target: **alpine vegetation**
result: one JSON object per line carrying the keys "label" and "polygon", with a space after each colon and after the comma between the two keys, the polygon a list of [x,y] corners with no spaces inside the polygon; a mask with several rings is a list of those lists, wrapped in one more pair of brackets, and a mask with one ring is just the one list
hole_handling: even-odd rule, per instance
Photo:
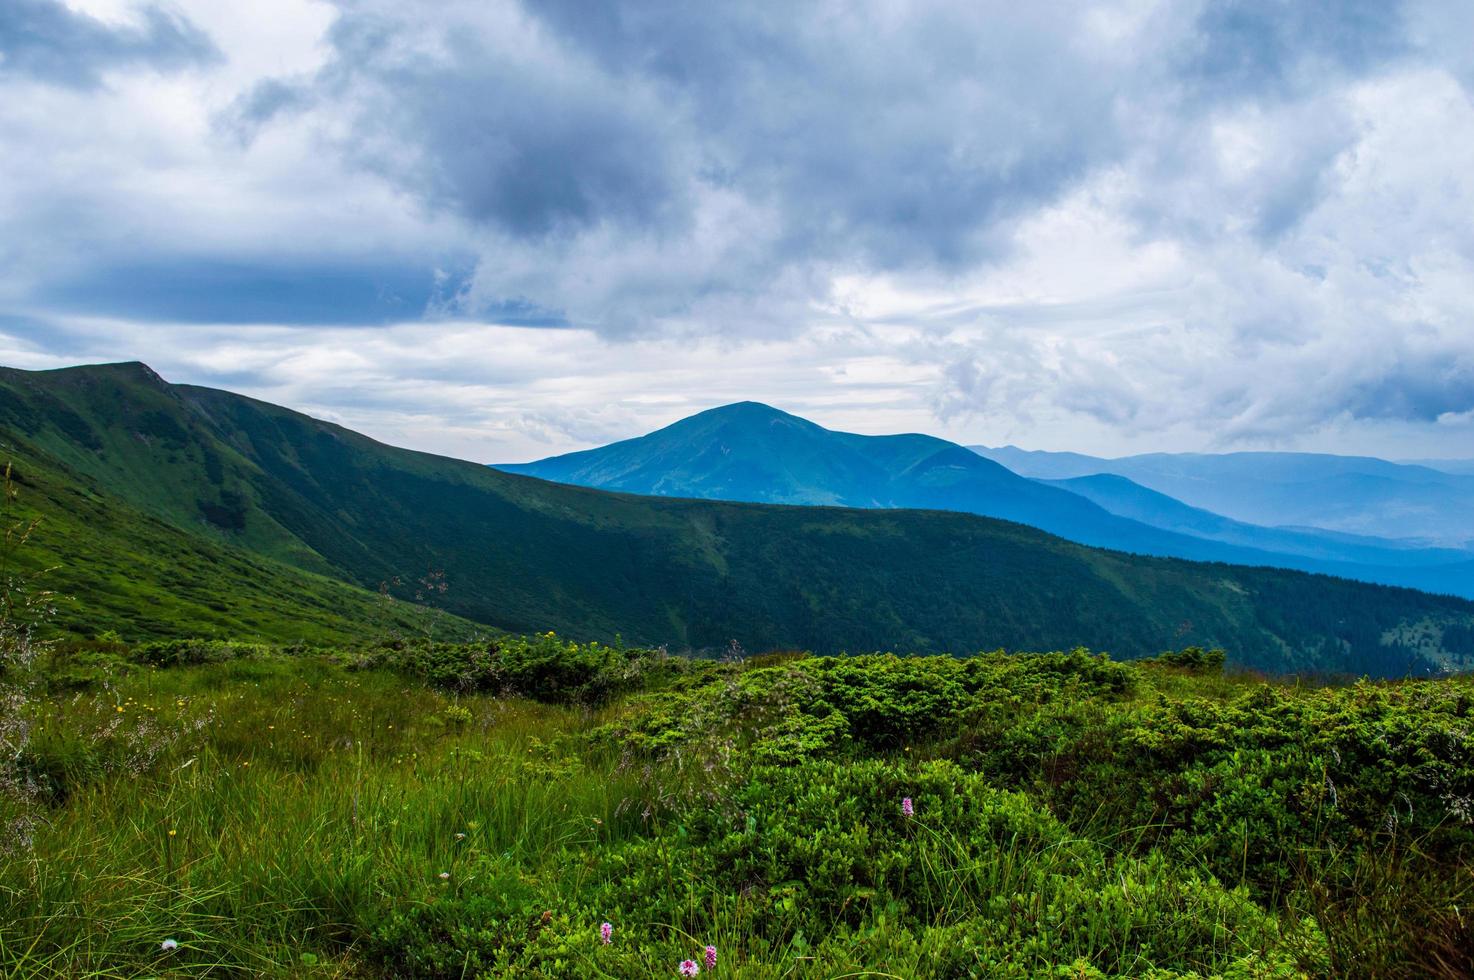
{"label": "alpine vegetation", "polygon": [[0,973],[10,976],[110,974],[440,977],[844,976],[867,972],[906,977],[1463,976],[1474,967],[1468,906],[1474,895],[1474,688],[1468,678],[1310,685],[1223,671],[1221,658],[1194,649],[1131,664],[1083,651],[943,657],[769,655],[710,662],[653,650],[577,643],[547,633],[455,645],[403,639],[350,647],[312,648],[67,640],[48,651],[49,674],[23,709],[31,735],[15,764],[31,778],[44,817],[0,861]]}

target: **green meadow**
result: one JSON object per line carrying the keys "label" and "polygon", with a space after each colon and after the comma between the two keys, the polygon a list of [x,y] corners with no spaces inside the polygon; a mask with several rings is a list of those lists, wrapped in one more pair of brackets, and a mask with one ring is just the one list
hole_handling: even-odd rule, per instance
{"label": "green meadow", "polygon": [[1466,976],[1474,966],[1474,812],[1474,682],[1462,678],[1307,687],[1223,671],[1221,656],[1193,649],[1129,665],[1084,652],[940,657],[773,655],[701,661],[544,635],[451,645],[396,639],[346,648],[288,648],[203,641],[53,643],[4,680],[25,725],[8,728],[0,886],[0,974],[10,977],[675,977],[683,960],[716,977],[1135,977]]}

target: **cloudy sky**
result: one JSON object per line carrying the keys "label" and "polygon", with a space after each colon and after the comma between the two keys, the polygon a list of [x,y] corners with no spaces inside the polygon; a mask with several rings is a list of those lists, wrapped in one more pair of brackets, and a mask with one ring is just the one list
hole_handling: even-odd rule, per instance
{"label": "cloudy sky", "polygon": [[722,402],[754,398],[854,432],[927,431],[962,441],[1096,452],[1289,448],[1401,456],[1474,456],[1474,5],[1465,0],[1238,0],[725,2],[540,0],[176,0],[0,0],[0,363],[31,369],[105,360],[144,359],[171,380],[227,387],[339,421],[390,442],[486,461],[523,460],[630,436]]}

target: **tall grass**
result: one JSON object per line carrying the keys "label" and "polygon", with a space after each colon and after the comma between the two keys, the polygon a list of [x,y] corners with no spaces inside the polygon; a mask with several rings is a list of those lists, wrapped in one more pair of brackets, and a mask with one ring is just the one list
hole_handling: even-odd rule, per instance
{"label": "tall grass", "polygon": [[118,970],[120,961],[152,969],[160,941],[175,937],[182,947],[168,963],[245,971],[298,970],[301,951],[345,952],[381,907],[432,900],[466,886],[465,870],[481,855],[536,868],[561,851],[639,832],[642,820],[625,802],[640,795],[634,777],[599,770],[597,754],[551,760],[544,744],[591,722],[586,712],[476,697],[455,702],[427,688],[384,673],[348,673],[319,665],[244,662],[146,673],[107,692],[52,701],[34,719],[32,752],[65,805],[55,809],[29,853],[6,864],[0,900],[0,939],[10,971]]}
{"label": "tall grass", "polygon": [[[1456,945],[1470,887],[1468,856],[1418,857],[1446,844],[1407,837],[1390,851],[1284,844],[1300,860],[1283,892],[1270,894],[1214,854],[1180,846],[1181,816],[1134,823],[1129,792],[1110,798],[1110,779],[1130,785],[1108,746],[1169,696],[1227,711],[1253,695],[1255,683],[1133,670],[1085,658],[964,664],[879,659],[834,666],[809,661],[700,667],[598,708],[448,692],[385,668],[351,669],[354,659],[256,654],[220,664],[122,669],[83,692],[58,689],[30,706],[26,764],[47,799],[30,848],[0,861],[0,976],[513,976],[636,977],[673,974],[676,962],[715,944],[720,977],[1464,976],[1469,959]],[[908,708],[917,678],[952,673],[986,690],[990,714],[960,709],[953,723]],[[833,706],[842,696],[869,728],[842,738]],[[614,943],[599,944],[599,922],[614,922]],[[901,796],[915,797],[914,816],[900,813]]]}

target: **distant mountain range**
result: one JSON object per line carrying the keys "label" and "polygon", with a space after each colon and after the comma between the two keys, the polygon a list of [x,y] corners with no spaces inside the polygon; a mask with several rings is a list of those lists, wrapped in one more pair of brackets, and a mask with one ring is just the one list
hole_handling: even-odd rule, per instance
{"label": "distant mountain range", "polygon": [[992,448],[977,446],[973,450],[1027,477],[1055,480],[1114,473],[1190,505],[1257,525],[1304,527],[1408,541],[1415,544],[1459,548],[1474,546],[1474,475],[1470,461],[1441,461],[1435,466],[1391,462],[1375,458],[1299,453],[1249,452],[1221,454],[1150,454],[1111,459],[1072,453],[1028,451],[1012,447]]}
{"label": "distant mountain range", "polygon": [[1400,461],[1409,465],[1420,466],[1453,474],[1474,475],[1474,459],[1425,459],[1421,460],[1406,460]]}
{"label": "distant mountain range", "polygon": [[1105,473],[1060,480],[1039,481],[1086,497],[1112,513],[1161,529],[1245,547],[1336,562],[1349,562],[1373,566],[1440,567],[1471,560],[1474,554],[1461,549],[1424,547],[1408,541],[1342,533],[1317,528],[1267,527],[1234,520],[1187,504],[1118,475]]}
{"label": "distant mountain range", "polygon": [[[126,637],[210,634],[285,640],[371,635],[405,618],[375,596],[380,586],[406,601],[427,569],[442,570],[450,590],[434,596],[458,630],[475,624],[689,648],[724,648],[733,638],[751,649],[954,651],[1091,647],[1130,657],[1190,644],[1225,647],[1235,662],[1276,672],[1315,670],[1393,676],[1474,665],[1474,605],[1464,600],[1287,571],[1144,557],[1084,547],[1027,526],[941,510],[875,509],[894,485],[939,508],[975,488],[996,485],[1019,490],[1020,507],[1090,516],[1104,510],[1060,488],[1034,484],[959,447],[922,437],[837,441],[866,450],[821,461],[819,470],[865,484],[858,496],[837,493],[830,503],[866,503],[872,508],[790,507],[639,496],[571,487],[384,445],[338,426],[229,392],[168,383],[139,363],[34,372],[0,369],[0,453],[14,465],[24,511],[43,517],[34,562],[61,566],[52,581],[74,599],[63,604],[58,622],[76,633],[115,628]],[[797,500],[815,464],[798,458],[830,443],[819,428],[748,405],[735,413],[758,418],[792,459],[718,440],[701,457],[707,487],[733,493],[762,481],[787,480],[782,493]]]}
{"label": "distant mountain range", "polygon": [[[1094,464],[1116,462],[1069,454],[1031,454],[1016,450],[971,449],[926,435],[866,436],[833,431],[766,405],[746,401],[702,412],[642,437],[530,463],[498,466],[503,470],[576,485],[641,494],[772,503],[956,510],[1027,524],[1080,543],[1142,554],[1299,569],[1474,598],[1474,552],[1323,530],[1264,527],[1196,507]],[[1316,472],[1311,463],[1319,460],[1320,484],[1332,483],[1338,457],[1311,457],[1293,466],[1279,459],[1279,471],[1288,476]],[[1284,489],[1268,460],[1256,469],[1258,484],[1240,478],[1237,491],[1244,496]],[[1358,460],[1342,464],[1343,482],[1359,480],[1369,470],[1386,484],[1385,472],[1423,469],[1383,463],[1380,471]],[[1461,477],[1438,474],[1450,496]],[[1165,473],[1174,457],[1151,457]]]}

